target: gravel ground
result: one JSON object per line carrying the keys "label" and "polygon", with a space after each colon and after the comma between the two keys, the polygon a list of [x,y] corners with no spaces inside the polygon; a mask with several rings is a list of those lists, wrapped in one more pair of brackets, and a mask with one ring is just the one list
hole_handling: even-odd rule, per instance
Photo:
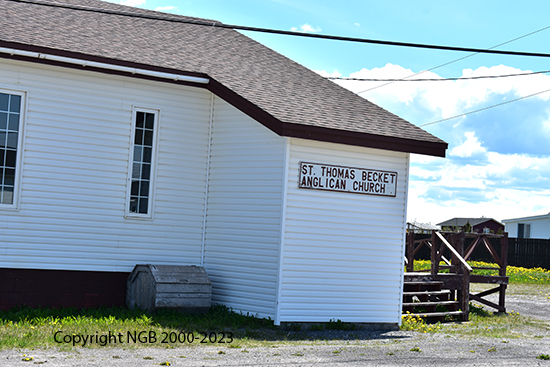
{"label": "gravel ground", "polygon": [[236,345],[200,346],[196,345],[173,348],[148,347],[138,348],[115,348],[111,347],[81,348],[66,350],[51,349],[41,350],[0,350],[0,366],[21,366],[39,364],[50,366],[132,366],[140,367],[164,365],[179,366],[311,366],[315,365],[332,366],[455,366],[467,364],[473,366],[550,366],[550,360],[537,359],[542,353],[550,356],[550,285],[539,288],[509,289],[507,297],[507,308],[523,315],[532,317],[547,325],[546,331],[542,330],[518,339],[474,338],[443,332],[428,334],[400,331],[381,332],[363,331],[329,331],[301,333],[302,339],[297,342],[266,342],[260,347],[243,348]]}
{"label": "gravel ground", "polygon": [[[510,285],[507,291],[506,300],[505,304],[507,312],[517,312],[521,314],[543,320],[550,321],[550,285],[535,285],[526,284],[522,285]],[[488,300],[498,304],[498,294],[494,294],[486,297]],[[479,286],[473,289],[478,292],[488,288]]]}
{"label": "gravel ground", "polygon": [[[537,355],[550,353],[550,335],[540,338],[502,340],[498,339],[472,339],[440,333],[432,334],[421,334],[410,332],[389,332],[382,335],[371,335],[375,339],[362,339],[350,341],[332,341],[324,343],[280,343],[272,347],[239,348],[199,347],[186,347],[170,349],[156,348],[125,349],[115,348],[81,348],[66,352],[51,350],[24,351],[10,350],[0,352],[0,366],[23,366],[27,364],[43,364],[51,366],[157,366],[168,361],[171,366],[309,366],[317,365],[332,366],[454,366],[466,364],[474,366],[550,366],[550,361],[537,359]],[[22,360],[30,357],[34,358],[29,363]]]}

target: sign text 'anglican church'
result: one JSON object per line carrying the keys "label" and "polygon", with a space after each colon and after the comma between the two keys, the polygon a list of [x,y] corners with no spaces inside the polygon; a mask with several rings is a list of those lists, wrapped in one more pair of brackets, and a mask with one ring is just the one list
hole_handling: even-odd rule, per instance
{"label": "sign text 'anglican church'", "polygon": [[374,195],[395,197],[397,186],[397,172],[382,171],[378,170],[321,164],[304,162],[300,162],[300,167],[299,188],[338,191]]}

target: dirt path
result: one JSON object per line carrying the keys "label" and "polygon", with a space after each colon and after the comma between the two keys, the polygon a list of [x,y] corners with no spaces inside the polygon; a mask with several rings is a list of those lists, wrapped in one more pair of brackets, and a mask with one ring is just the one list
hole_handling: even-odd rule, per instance
{"label": "dirt path", "polygon": [[[25,351],[0,351],[0,366],[23,366],[37,363],[49,366],[71,367],[82,366],[130,366],[134,367],[157,366],[167,362],[172,366],[318,366],[456,366],[460,365],[491,366],[550,366],[550,362],[535,358],[542,353],[550,353],[550,337],[539,339],[516,339],[512,340],[490,339],[472,339],[440,333],[436,334],[421,334],[409,332],[388,332],[375,339],[362,339],[350,341],[332,341],[324,343],[280,343],[276,346],[245,349],[241,348],[191,347],[169,349],[153,348],[130,349],[110,348],[87,349],[81,348],[67,352],[51,350]],[[33,357],[31,364],[21,359]]]}
{"label": "dirt path", "polygon": [[[546,285],[536,284],[512,284],[508,286],[505,304],[507,312],[517,312],[524,316],[528,316],[547,321],[550,321],[550,284]],[[492,287],[477,284],[472,286],[472,290],[477,293]],[[498,294],[494,294],[486,297],[490,302],[498,303]],[[484,308],[490,311],[495,311],[492,308],[484,306]]]}

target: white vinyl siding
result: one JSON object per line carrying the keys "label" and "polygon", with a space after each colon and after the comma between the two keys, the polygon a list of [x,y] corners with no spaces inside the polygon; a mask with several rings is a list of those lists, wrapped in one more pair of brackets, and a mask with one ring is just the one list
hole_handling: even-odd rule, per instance
{"label": "white vinyl siding", "polygon": [[[408,154],[296,139],[291,139],[286,210],[286,216],[282,264],[279,322],[326,322],[332,319],[339,319],[346,322],[387,323],[398,324],[400,316],[407,183],[408,173]],[[397,197],[386,197],[352,193],[324,191],[298,188],[299,166],[301,161],[398,172]]]}
{"label": "white vinyl siding", "polygon": [[[202,89],[168,84],[35,64],[2,60],[0,64],[0,88],[27,91],[27,120],[21,182],[20,208],[18,212],[0,212],[0,267],[130,272],[137,263],[170,264],[200,264],[204,211],[210,93]],[[129,220],[124,217],[127,188],[133,106],[156,109],[162,112],[162,126],[159,132],[154,220],[143,221]]]}
{"label": "white vinyl siding", "polygon": [[279,256],[283,176],[284,170],[284,139],[278,136],[225,102],[216,97],[214,105],[214,117],[210,165],[204,265],[213,285],[213,303],[222,303],[236,310],[256,314],[261,317],[275,317],[277,275]]}
{"label": "white vinyl siding", "polygon": [[[527,217],[523,218],[511,219],[503,221],[505,225],[505,232],[507,232],[510,237],[518,238],[520,236],[518,232],[519,224],[524,224],[524,238],[543,239],[550,239],[550,215],[543,215],[541,216]],[[527,236],[527,230],[528,232],[529,236]]]}

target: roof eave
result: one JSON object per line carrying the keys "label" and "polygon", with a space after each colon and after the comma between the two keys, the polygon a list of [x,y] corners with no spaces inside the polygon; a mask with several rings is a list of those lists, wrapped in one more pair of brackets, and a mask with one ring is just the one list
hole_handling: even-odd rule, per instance
{"label": "roof eave", "polygon": [[444,142],[422,141],[358,132],[349,131],[283,122],[276,118],[230,89],[213,79],[211,79],[207,87],[210,91],[243,112],[280,136],[299,138],[311,140],[357,146],[402,152],[444,157],[448,144]]}
{"label": "roof eave", "polygon": [[112,70],[90,66],[85,63],[79,64],[50,60],[46,58],[34,57],[5,53],[0,53],[0,57],[5,58],[91,71],[157,81],[187,85],[205,88],[212,92],[280,136],[292,137],[327,142],[394,151],[444,157],[448,144],[442,141],[423,141],[358,132],[304,125],[300,125],[281,121],[232,90],[204,73],[191,72],[120,60],[116,60],[99,56],[85,54],[37,46],[4,41],[0,41],[0,48],[10,48],[23,51],[69,58],[90,62],[103,63],[121,67],[138,68],[163,73],[175,73],[196,78],[209,78],[208,84],[177,80],[163,79],[152,76],[135,74],[118,70]]}

